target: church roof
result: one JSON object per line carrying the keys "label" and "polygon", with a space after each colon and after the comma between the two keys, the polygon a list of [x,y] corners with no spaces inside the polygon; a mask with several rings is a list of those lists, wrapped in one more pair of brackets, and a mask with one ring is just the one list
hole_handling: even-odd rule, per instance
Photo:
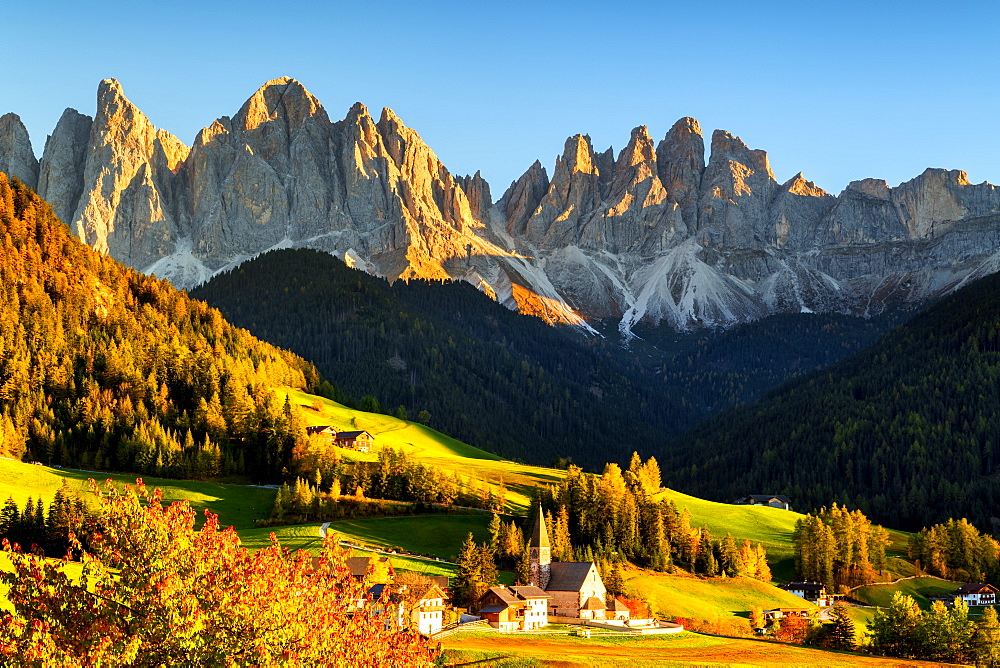
{"label": "church roof", "polygon": [[594,566],[593,562],[555,562],[550,564],[550,578],[545,591],[580,591],[590,571]]}
{"label": "church roof", "polygon": [[607,609],[605,605],[599,598],[595,597],[589,597],[581,609],[584,610],[602,610]]}
{"label": "church roof", "polygon": [[619,598],[613,598],[610,606],[608,609],[615,611],[628,611],[629,609],[627,605]]}
{"label": "church roof", "polygon": [[545,526],[544,517],[541,505],[539,505],[537,518],[532,531],[529,547],[551,547]]}

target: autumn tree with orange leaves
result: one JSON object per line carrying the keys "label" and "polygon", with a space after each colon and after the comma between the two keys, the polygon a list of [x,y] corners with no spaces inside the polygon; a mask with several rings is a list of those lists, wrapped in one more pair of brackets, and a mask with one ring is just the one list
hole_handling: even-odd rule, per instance
{"label": "autumn tree with orange leaves", "polygon": [[102,493],[94,483],[98,508],[89,551],[82,553],[81,568],[67,559],[57,563],[7,546],[13,572],[0,573],[0,581],[8,588],[13,612],[0,612],[0,663],[33,666],[206,665],[229,666],[286,666],[319,665],[361,667],[395,665],[419,666],[431,664],[437,655],[418,634],[398,625],[392,606],[369,601],[358,610],[357,601],[364,599],[367,586],[351,577],[336,539],[327,538],[318,561],[304,551],[293,552],[281,547],[273,536],[271,546],[255,551],[243,548],[233,528],[220,528],[217,516],[206,511],[204,525],[195,529],[196,513],[186,501],[164,506],[160,490],[149,492],[141,481],[120,491],[109,481]]}

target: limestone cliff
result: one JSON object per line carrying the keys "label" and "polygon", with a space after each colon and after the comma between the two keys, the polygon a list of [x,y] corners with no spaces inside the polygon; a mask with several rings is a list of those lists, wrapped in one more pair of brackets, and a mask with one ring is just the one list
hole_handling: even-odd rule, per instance
{"label": "limestone cliff", "polygon": [[28,133],[18,115],[10,112],[0,117],[0,171],[18,178],[26,185],[33,189],[37,188],[39,165],[33,151]]}
{"label": "limestone cliff", "polygon": [[336,122],[299,81],[285,77],[267,82],[230,117],[221,117],[199,132],[191,148],[155,125],[126,98],[117,80],[101,81],[94,119],[67,108],[36,162],[26,130],[14,113],[0,117],[0,168],[36,187],[81,239],[125,262],[188,287],[271,247],[311,247],[335,254],[354,266],[392,279],[418,277],[465,279],[505,305],[546,319],[587,327],[586,319],[614,319],[625,333],[639,320],[663,321],[677,328],[726,325],[785,311],[874,312],[893,304],[919,303],[1000,268],[1000,193],[990,184],[971,185],[963,172],[932,169],[896,188],[874,178],[855,181],[835,197],[798,174],[782,184],[775,179],[766,154],[723,130],[713,131],[708,159],[701,129],[695,118],[680,118],[657,144],[644,126],[635,128],[622,151],[595,151],[587,134],[569,137],[550,174],[538,160],[496,200],[482,175],[453,176],[418,134],[387,108],[375,120],[359,102]]}

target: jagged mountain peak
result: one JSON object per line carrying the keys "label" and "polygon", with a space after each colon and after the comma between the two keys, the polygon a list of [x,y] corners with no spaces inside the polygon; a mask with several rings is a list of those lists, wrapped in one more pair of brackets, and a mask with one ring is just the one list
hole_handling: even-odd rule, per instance
{"label": "jagged mountain peak", "polygon": [[629,142],[621,152],[615,165],[616,170],[625,167],[629,167],[641,162],[656,161],[655,146],[646,125],[640,125],[631,131]]}
{"label": "jagged mountain peak", "polygon": [[379,124],[388,123],[397,124],[401,126],[406,126],[395,112],[389,107],[383,107],[379,119]]}
{"label": "jagged mountain peak", "polygon": [[98,97],[99,99],[108,94],[123,94],[122,87],[119,81],[115,78],[106,78],[99,83],[98,90]]}
{"label": "jagged mountain peak", "polygon": [[699,136],[703,136],[702,130],[699,121],[692,117],[682,117],[675,122],[668,132],[668,137],[672,134],[676,135],[681,134],[694,134]]}
{"label": "jagged mountain peak", "polygon": [[782,190],[796,195],[816,197],[831,197],[831,195],[817,186],[814,182],[806,180],[802,172],[797,173],[797,174],[782,185]]}
{"label": "jagged mountain peak", "polygon": [[864,179],[852,181],[846,186],[845,191],[855,191],[879,199],[888,200],[890,195],[890,188],[885,180],[873,178],[866,178]]}
{"label": "jagged mountain peak", "polygon": [[266,82],[247,100],[233,119],[234,126],[245,131],[253,130],[265,123],[280,120],[291,128],[298,128],[309,118],[316,117],[325,122],[330,122],[321,103],[298,81],[289,77],[283,77]]}
{"label": "jagged mountain peak", "polygon": [[0,116],[0,171],[15,176],[32,189],[37,187],[39,168],[38,162],[33,151],[29,135],[19,116],[11,112]]}
{"label": "jagged mountain peak", "polygon": [[359,101],[357,101],[350,107],[345,120],[354,119],[366,116],[370,117],[369,111],[366,105]]}
{"label": "jagged mountain peak", "polygon": [[571,173],[582,172],[588,174],[596,174],[595,156],[590,136],[586,134],[576,134],[566,139],[561,160],[566,169]]}
{"label": "jagged mountain peak", "polygon": [[222,116],[199,133],[191,150],[130,103],[117,79],[100,82],[95,119],[67,110],[48,141],[39,167],[25,129],[13,113],[0,118],[0,167],[37,186],[82,240],[119,259],[189,287],[268,248],[306,246],[334,253],[360,268],[392,279],[418,276],[467,280],[507,305],[556,321],[581,324],[580,314],[594,318],[621,318],[624,328],[642,319],[665,319],[679,327],[727,325],[781,310],[876,312],[890,303],[913,303],[942,294],[970,276],[1000,265],[1000,196],[990,184],[971,185],[963,171],[932,169],[893,189],[877,178],[853,182],[836,198],[799,174],[780,185],[774,178],[766,153],[723,129],[712,132],[710,154],[697,119],[680,117],[656,146],[644,124],[633,128],[623,150],[595,152],[589,134],[570,135],[550,172],[537,159],[495,203],[482,173],[455,178],[416,132],[386,106],[376,121],[363,103],[355,103],[343,119],[332,123],[321,103],[299,81],[286,76],[261,85],[233,117]]}
{"label": "jagged mountain peak", "polygon": [[773,180],[774,176],[771,170],[767,153],[760,149],[751,149],[738,137],[725,130],[718,129],[713,131],[711,143],[711,154],[708,163],[720,163],[728,161],[740,163],[757,171],[763,172]]}

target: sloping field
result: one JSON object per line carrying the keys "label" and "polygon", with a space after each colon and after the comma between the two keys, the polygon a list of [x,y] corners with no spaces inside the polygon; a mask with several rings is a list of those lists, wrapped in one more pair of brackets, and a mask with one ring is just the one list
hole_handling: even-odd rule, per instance
{"label": "sloping field", "polygon": [[[259,549],[270,545],[270,535],[273,531],[281,546],[294,550],[304,550],[318,556],[322,545],[322,539],[319,532],[321,524],[316,524],[250,529],[239,532],[242,545],[250,549]],[[421,559],[395,555],[388,555],[395,568],[431,575],[443,575],[454,577],[457,570],[456,566],[452,563],[430,559]],[[369,550],[352,548],[352,554],[357,557],[373,553]],[[354,537],[342,534],[342,538],[353,542]]]}
{"label": "sloping field", "polygon": [[873,585],[857,589],[852,592],[853,597],[869,605],[883,607],[888,606],[895,592],[911,596],[923,608],[928,608],[930,604],[929,597],[948,596],[957,590],[962,584],[930,576],[904,580],[890,585]]}
{"label": "sloping field", "polygon": [[668,617],[679,617],[709,621],[739,617],[747,618],[752,607],[766,609],[781,607],[814,608],[812,604],[775,586],[745,577],[704,579],[693,576],[664,574],[632,568],[624,571],[627,587],[635,589],[656,603],[657,612]]}
{"label": "sloping field", "polygon": [[793,536],[796,521],[804,516],[798,513],[770,507],[736,505],[709,501],[671,490],[659,493],[660,498],[673,501],[679,509],[686,507],[692,515],[691,524],[695,527],[708,526],[714,538],[722,539],[728,532],[738,539],[748,539],[765,547],[775,580],[791,581],[794,577],[794,559]]}
{"label": "sloping field", "polygon": [[[714,538],[722,538],[729,532],[736,538],[760,542],[765,547],[775,580],[780,581],[790,581],[795,578],[793,534],[796,522],[805,516],[800,513],[769,507],[736,505],[709,501],[668,489],[660,493],[659,498],[672,500],[679,509],[685,507],[690,511],[692,518],[691,522],[694,527],[708,526]],[[890,530],[889,536],[892,543],[887,549],[887,554],[893,556],[906,556],[909,533]],[[889,563],[889,569],[907,568],[892,558]],[[892,575],[909,575],[910,573],[891,570]]]}
{"label": "sloping field", "polygon": [[[507,510],[519,514],[525,513],[530,505],[531,490],[537,486],[557,483],[565,474],[559,470],[525,465],[503,460],[498,456],[468,445],[421,424],[377,413],[370,413],[348,408],[330,400],[289,388],[280,388],[275,391],[283,402],[286,393],[293,402],[299,405],[307,425],[331,425],[341,430],[367,430],[375,436],[376,446],[386,446],[406,452],[424,463],[448,472],[456,471],[465,476],[485,481],[496,490],[502,480],[507,489]],[[376,452],[364,454],[348,450],[340,450],[345,459],[374,461],[378,457]]]}
{"label": "sloping field", "polygon": [[565,635],[500,634],[488,633],[459,633],[444,639],[441,645],[450,652],[449,660],[463,662],[484,661],[477,665],[556,666],[562,668],[600,666],[749,666],[866,666],[941,665],[933,663],[884,658],[844,652],[835,652],[759,640],[714,637],[686,632],[674,635],[637,637],[602,637],[596,635],[588,639]]}
{"label": "sloping field", "polygon": [[[408,552],[453,560],[457,555],[467,534],[471,532],[478,544],[488,540],[488,526],[491,515],[481,514],[469,515],[432,514],[410,516],[341,520],[330,524],[329,531],[338,533],[342,539],[351,543],[388,550],[404,550]],[[269,532],[274,531],[282,544],[289,547],[307,549],[320,542],[319,533],[320,523],[244,530],[239,532],[245,544],[259,546],[266,544]]]}
{"label": "sloping field", "polygon": [[[184,480],[143,477],[146,487],[162,489],[165,503],[186,499],[199,511],[206,508],[219,515],[222,526],[232,525],[237,529],[255,527],[255,520],[269,517],[277,490],[251,486]],[[57,469],[0,458],[0,504],[10,495],[22,509],[29,497],[43,499],[47,508],[64,478],[68,481],[70,488],[84,496],[90,491],[88,480],[92,478],[102,484],[109,478],[120,484],[135,484],[138,475],[116,474],[70,469]]]}

